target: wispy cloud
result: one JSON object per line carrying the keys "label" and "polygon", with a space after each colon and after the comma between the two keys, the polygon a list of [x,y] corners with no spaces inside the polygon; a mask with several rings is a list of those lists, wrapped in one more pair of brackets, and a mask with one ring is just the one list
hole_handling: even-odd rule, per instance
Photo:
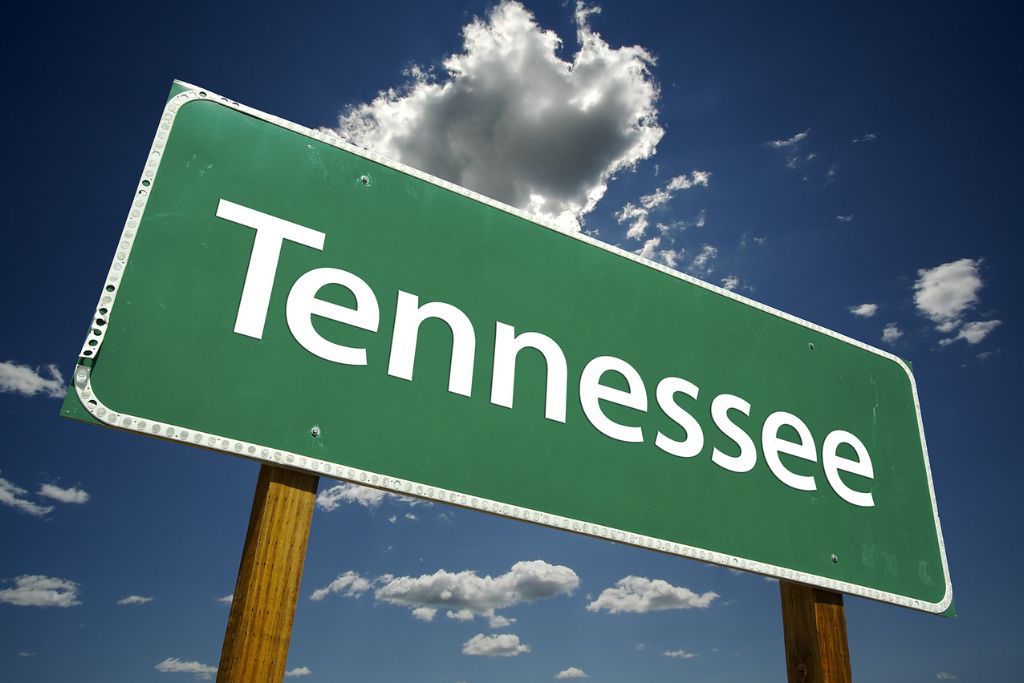
{"label": "wispy cloud", "polygon": [[[651,211],[668,203],[678,191],[699,187],[707,187],[712,173],[706,171],[694,170],[688,176],[685,174],[673,177],[667,184],[650,194],[641,196],[639,206],[630,202],[615,214],[619,224],[628,223],[627,238],[639,240],[644,237],[648,226]],[[670,224],[658,224],[663,234],[674,226],[683,228],[695,225],[702,227],[706,219],[702,210],[694,222],[677,222]]]}
{"label": "wispy cloud", "polygon": [[22,575],[14,579],[14,587],[0,590],[0,602],[19,606],[42,607],[69,607],[81,604],[78,598],[78,583],[69,580],[39,575]]}
{"label": "wispy cloud", "polygon": [[699,253],[695,256],[690,265],[691,272],[702,274],[709,274],[713,272],[713,262],[718,254],[718,249],[710,244],[704,244]]}
{"label": "wispy cloud", "polygon": [[734,291],[738,288],[740,284],[740,280],[738,276],[734,275],[729,275],[721,279],[722,287],[729,291]]}
{"label": "wispy cloud", "polygon": [[845,215],[838,215],[835,217],[839,222],[846,223],[852,222],[854,218],[854,214],[849,214]]}
{"label": "wispy cloud", "polygon": [[988,321],[984,321],[965,323],[961,328],[956,336],[939,340],[940,345],[945,346],[960,340],[964,340],[969,344],[973,345],[979,343],[983,340],[997,327],[1001,324],[1001,320],[992,320]]}
{"label": "wispy cloud", "polygon": [[53,506],[48,506],[40,505],[24,497],[28,492],[27,490],[18,486],[12,482],[4,478],[0,477],[0,503],[33,516],[41,517],[46,515],[53,510]]}
{"label": "wispy cloud", "polygon": [[0,392],[7,393],[15,393],[27,396],[41,395],[53,398],[63,398],[66,393],[65,381],[57,366],[52,364],[46,366],[49,377],[43,377],[37,368],[19,364],[12,361],[0,362]]}
{"label": "wispy cloud", "polygon": [[593,612],[607,611],[612,614],[627,613],[642,613],[675,609],[708,608],[719,595],[711,590],[700,595],[685,587],[674,586],[663,580],[632,576],[627,576],[617,582],[614,587],[606,588],[597,598],[586,606],[587,610]]}
{"label": "wispy cloud", "polygon": [[233,600],[233,593],[216,599],[217,602],[228,605],[232,604]]}
{"label": "wispy cloud", "polygon": [[326,586],[315,590],[310,596],[310,600],[320,601],[331,594],[340,594],[349,597],[356,597],[362,594],[371,588],[373,582],[362,577],[354,571],[347,571],[336,578]]}
{"label": "wispy cloud", "polygon": [[154,598],[146,596],[134,595],[129,595],[117,601],[117,605],[142,605],[151,602]]}
{"label": "wispy cloud", "polygon": [[406,84],[379,94],[372,102],[350,108],[340,119],[338,132],[353,142],[505,202],[572,227],[601,200],[613,175],[653,155],[664,132],[657,120],[658,88],[648,73],[654,57],[639,46],[613,48],[587,24],[589,15],[600,10],[579,5],[576,12],[577,50],[568,61],[558,56],[563,42],[554,32],[540,28],[531,13],[516,1],[503,0],[483,19],[475,19],[463,29],[463,51],[443,60],[443,75],[417,68],[409,70]]}
{"label": "wispy cloud", "polygon": [[697,655],[691,652],[680,649],[675,650],[662,652],[663,656],[678,659],[691,659],[697,657]]}
{"label": "wispy cloud", "polygon": [[307,666],[303,666],[301,667],[297,667],[286,671],[284,675],[287,677],[302,677],[310,675],[313,673]]}
{"label": "wispy cloud", "polygon": [[877,139],[877,134],[869,132],[858,138],[854,138],[850,141],[856,144],[858,143],[871,142]]}
{"label": "wispy cloud", "polygon": [[849,312],[856,316],[867,318],[871,318],[877,313],[878,305],[873,303],[866,303],[848,307]]}
{"label": "wispy cloud", "polygon": [[204,664],[197,661],[186,661],[176,658],[167,658],[154,666],[156,670],[163,673],[188,673],[194,675],[196,679],[206,680],[210,680],[217,671],[217,667]]}
{"label": "wispy cloud", "polygon": [[501,634],[491,635],[477,634],[463,644],[462,653],[467,655],[497,657],[511,657],[530,651],[529,645],[522,643],[516,634]]}
{"label": "wispy cloud", "polygon": [[570,679],[588,678],[589,676],[581,669],[577,667],[570,667],[557,673],[554,678],[559,680]]}
{"label": "wispy cloud", "polygon": [[797,133],[788,138],[782,138],[766,142],[764,146],[774,149],[784,149],[794,147],[807,138],[810,132],[809,128],[801,132]]}
{"label": "wispy cloud", "polygon": [[90,496],[85,490],[73,487],[65,489],[52,484],[41,484],[38,495],[52,499],[67,504],[85,504],[90,498]]}
{"label": "wispy cloud", "polygon": [[943,680],[957,680],[958,676],[947,672],[941,671],[936,674],[936,679]]}
{"label": "wispy cloud", "polygon": [[419,505],[429,505],[429,503],[417,499],[354,484],[350,483],[341,483],[319,493],[316,499],[316,504],[319,509],[329,512],[338,508],[341,504],[349,503],[372,509],[378,508],[384,501],[388,500],[412,506]]}

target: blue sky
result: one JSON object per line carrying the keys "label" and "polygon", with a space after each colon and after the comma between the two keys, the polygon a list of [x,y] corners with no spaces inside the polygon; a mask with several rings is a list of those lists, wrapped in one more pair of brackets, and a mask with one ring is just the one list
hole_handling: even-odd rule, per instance
{"label": "blue sky", "polygon": [[[1018,20],[1010,10],[954,3],[846,6],[603,2],[582,20],[571,3],[494,4],[482,2],[294,5],[181,3],[162,6],[19,8],[5,23],[2,48],[8,68],[6,215],[0,277],[11,296],[0,354],[0,408],[7,445],[0,453],[0,674],[18,681],[189,681],[211,674],[220,646],[258,466],[254,463],[60,420],[56,373],[69,377],[172,78],[181,78],[303,125],[339,128],[347,137],[557,218],[566,213],[597,237],[901,356],[914,364],[959,617],[945,619],[850,597],[847,612],[854,676],[877,681],[985,680],[1006,678],[1021,668],[1022,627],[1010,608],[1022,558],[1016,404],[1020,375],[1015,276],[1020,246],[1017,205],[1021,176]],[[778,586],[763,578],[461,510],[335,490],[325,479],[313,525],[288,668],[303,681],[526,681],[585,674],[594,681],[785,680]],[[559,163],[544,142],[571,139],[577,123],[562,100],[594,94],[611,124],[585,139],[605,154],[590,164]],[[394,578],[437,574],[444,582],[487,595],[451,617],[394,590]],[[676,609],[588,609],[630,575],[669,594]],[[544,69],[577,59],[580,49],[590,58],[587,84],[572,92],[545,90]],[[530,603],[509,596],[532,576],[553,576],[551,589]],[[452,79],[445,62],[462,70],[449,92],[473,82],[472,96],[421,104]],[[544,95],[557,105],[544,127],[529,128],[529,103]],[[531,58],[529,72],[500,68],[510,55]],[[501,126],[470,126],[489,111],[500,113]],[[421,142],[442,136],[451,143],[438,151]]]}

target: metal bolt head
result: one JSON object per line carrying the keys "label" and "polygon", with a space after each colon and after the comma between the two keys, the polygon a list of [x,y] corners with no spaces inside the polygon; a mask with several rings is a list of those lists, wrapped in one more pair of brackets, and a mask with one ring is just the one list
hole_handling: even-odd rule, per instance
{"label": "metal bolt head", "polygon": [[838,563],[838,557],[834,552],[831,556],[831,559],[833,563]]}
{"label": "metal bolt head", "polygon": [[313,437],[317,437],[320,435],[321,431],[320,427],[317,425],[313,425],[310,429],[310,433]]}

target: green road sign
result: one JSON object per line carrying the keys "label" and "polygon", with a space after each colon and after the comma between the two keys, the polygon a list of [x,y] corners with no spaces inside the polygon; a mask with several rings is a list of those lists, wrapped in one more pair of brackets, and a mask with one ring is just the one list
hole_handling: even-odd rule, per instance
{"label": "green road sign", "polygon": [[561,231],[502,204],[346,144],[328,133],[303,128],[185,84],[177,84],[165,109],[64,408],[69,416],[372,486],[933,612],[949,608],[951,592],[913,377],[905,363],[891,355],[581,235]]}

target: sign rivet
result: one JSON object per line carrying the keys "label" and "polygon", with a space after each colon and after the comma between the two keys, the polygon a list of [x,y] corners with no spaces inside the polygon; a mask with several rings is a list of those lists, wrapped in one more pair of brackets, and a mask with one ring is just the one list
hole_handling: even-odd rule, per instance
{"label": "sign rivet", "polygon": [[813,341],[812,343],[808,343],[808,349],[810,350],[814,350],[815,347]]}
{"label": "sign rivet", "polygon": [[320,435],[321,431],[320,427],[317,425],[313,425],[310,429],[310,433],[313,437],[317,437]]}
{"label": "sign rivet", "polygon": [[838,557],[834,552],[831,556],[831,559],[833,563],[838,563]]}
{"label": "sign rivet", "polygon": [[359,179],[360,183],[364,185],[369,185],[370,180],[368,176],[366,175],[361,175]]}

